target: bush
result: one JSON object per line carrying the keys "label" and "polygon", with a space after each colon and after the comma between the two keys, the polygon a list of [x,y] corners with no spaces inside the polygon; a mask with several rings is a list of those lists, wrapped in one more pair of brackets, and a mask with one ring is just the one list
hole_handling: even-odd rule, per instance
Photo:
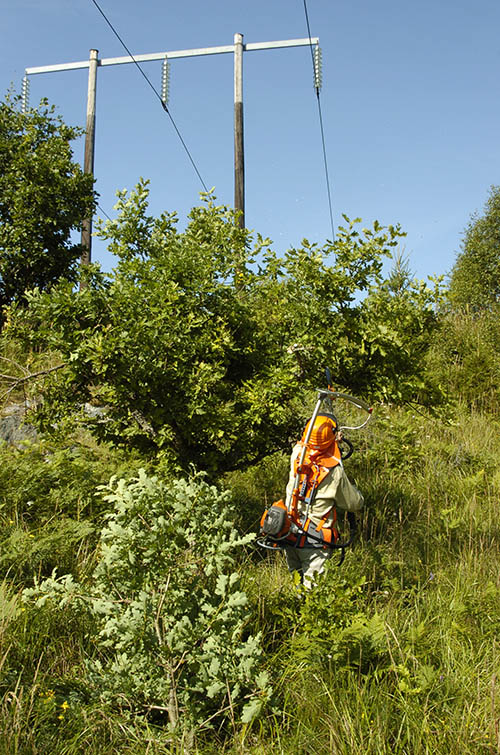
{"label": "bush", "polygon": [[465,311],[447,314],[443,319],[439,330],[435,335],[427,359],[427,371],[436,384],[447,394],[450,399],[464,402],[469,408],[497,412],[500,405],[500,328],[499,307],[496,305],[480,312]]}
{"label": "bush", "polygon": [[43,581],[25,592],[25,600],[36,599],[37,606],[52,600],[61,609],[73,601],[84,602],[98,621],[101,658],[90,662],[90,673],[103,698],[122,708],[162,716],[172,729],[182,726],[200,730],[237,716],[247,722],[259,714],[269,695],[267,675],[261,671],[260,636],[245,636],[247,596],[239,589],[240,576],[234,571],[234,551],[251,540],[254,536],[238,537],[234,528],[227,493],[220,493],[198,476],[190,480],[160,480],[142,473],[130,482],[115,479],[103,490],[105,500],[115,505],[101,534],[99,563],[88,587],[77,583],[68,575]]}
{"label": "bush", "polygon": [[[401,319],[398,307],[386,326],[390,304],[369,307],[365,318],[363,305],[355,301],[379,282],[383,258],[390,253],[402,231],[395,226],[358,229],[360,220],[346,221],[334,242],[320,247],[306,241],[279,258],[268,240],[239,228],[232,209],[215,205],[213,195],[204,196],[203,206],[192,208],[185,231],[179,231],[175,213],[150,216],[148,182],[141,181],[132,194],[119,193],[117,219],[100,228],[118,262],[111,276],[90,268],[87,287],[76,293],[71,283],[62,281],[49,292],[30,291],[27,310],[11,307],[5,336],[29,349],[48,349],[59,353],[62,367],[43,376],[43,404],[36,408],[36,425],[47,434],[63,422],[86,427],[98,438],[154,456],[159,451],[187,471],[191,463],[213,476],[245,467],[286,446],[286,438],[296,431],[296,403],[316,383],[320,365],[330,364],[337,383],[354,389],[389,392],[394,383],[393,369],[387,373],[389,356],[399,355],[397,385],[401,386],[404,366],[406,388],[415,393],[411,377],[419,363],[393,332]],[[421,329],[430,294],[425,291],[410,300],[407,307]],[[93,416],[81,409],[88,403],[106,410]]]}

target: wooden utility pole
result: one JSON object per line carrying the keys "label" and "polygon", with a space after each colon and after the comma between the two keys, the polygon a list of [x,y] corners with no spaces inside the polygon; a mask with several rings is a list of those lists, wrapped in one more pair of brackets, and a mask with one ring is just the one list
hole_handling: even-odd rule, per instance
{"label": "wooden utility pole", "polygon": [[[98,50],[90,50],[90,59],[70,63],[28,68],[25,70],[23,103],[27,108],[28,77],[32,75],[61,71],[89,68],[86,138],[85,144],[84,171],[94,174],[95,112],[97,67],[124,64],[138,64],[151,61],[199,56],[230,53],[234,55],[234,166],[235,186],[234,201],[235,209],[241,213],[239,223],[241,227],[245,226],[243,111],[243,81],[242,70],[243,52],[302,46],[319,46],[319,38],[295,39],[257,43],[243,44],[243,34],[234,34],[234,45],[172,51],[102,59],[98,61]],[[84,249],[82,256],[82,264],[91,262],[91,242],[92,218],[84,221],[82,232],[82,245]]]}
{"label": "wooden utility pole", "polygon": [[[96,91],[98,59],[98,51],[91,48],[89,62],[88,92],[87,105],[86,131],[83,172],[94,175],[95,130],[96,110]],[[81,264],[90,264],[91,260],[92,232],[92,217],[83,220],[81,239],[82,248]]]}
{"label": "wooden utility pole", "polygon": [[245,227],[245,202],[244,159],[244,138],[243,115],[243,78],[242,74],[243,64],[243,34],[236,33],[234,37],[234,204],[235,210],[240,212],[238,223],[241,229]]}

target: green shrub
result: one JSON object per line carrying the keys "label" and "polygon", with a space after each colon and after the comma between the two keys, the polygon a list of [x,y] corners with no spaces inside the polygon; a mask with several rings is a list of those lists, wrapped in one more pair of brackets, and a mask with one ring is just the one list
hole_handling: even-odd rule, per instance
{"label": "green shrub", "polygon": [[500,405],[500,329],[499,308],[494,304],[491,308],[477,312],[469,311],[451,312],[442,318],[439,330],[434,334],[431,348],[427,356],[427,372],[434,381],[448,396],[452,401],[460,401],[472,409],[497,412]]}
{"label": "green shrub", "polygon": [[103,491],[105,500],[115,506],[101,534],[99,563],[88,586],[77,584],[70,575],[43,581],[24,593],[26,601],[35,598],[39,607],[49,601],[62,608],[75,601],[85,602],[98,621],[99,633],[96,641],[102,652],[101,658],[90,661],[89,671],[103,698],[122,708],[162,716],[172,729],[187,725],[193,729],[211,728],[216,721],[233,720],[237,717],[248,722],[259,714],[269,695],[267,675],[261,671],[260,637],[245,634],[247,596],[239,588],[240,577],[235,570],[235,550],[251,540],[254,536],[238,537],[233,525],[228,496],[197,477],[190,481],[157,479],[142,472],[131,482],[114,479]]}
{"label": "green shrub", "polygon": [[305,594],[300,613],[298,627],[291,646],[292,662],[319,667],[333,665],[346,668],[352,664],[361,669],[368,669],[372,660],[378,659],[387,649],[384,622],[378,614],[368,615],[365,610],[366,602],[363,598],[363,587],[366,581],[365,577],[360,577],[356,580],[348,580],[338,572],[335,560],[331,559],[327,564],[325,571],[313,589]]}

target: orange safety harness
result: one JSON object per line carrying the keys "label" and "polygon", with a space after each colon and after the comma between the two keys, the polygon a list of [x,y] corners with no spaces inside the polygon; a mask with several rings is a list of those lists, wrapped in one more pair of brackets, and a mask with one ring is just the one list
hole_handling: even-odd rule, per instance
{"label": "orange safety harness", "polygon": [[[317,525],[310,519],[309,512],[314,502],[318,488],[333,468],[341,464],[341,455],[339,447],[335,439],[325,450],[315,450],[310,448],[305,441],[307,427],[301,441],[298,445],[293,465],[295,477],[294,485],[288,508],[282,499],[275,503],[262,515],[260,533],[269,538],[269,546],[277,548],[287,545],[299,548],[307,547],[324,548],[334,547],[340,537],[336,524],[337,518],[335,505],[331,507],[323,516]],[[305,453],[299,453],[301,447]]]}
{"label": "orange safety harness", "polygon": [[[353,543],[356,535],[356,518],[354,513],[347,512],[350,533],[348,539],[342,539],[337,528],[337,518],[335,504],[325,513],[317,525],[310,519],[309,512],[314,502],[319,486],[331,471],[353,452],[352,444],[342,434],[341,445],[348,448],[347,452],[339,447],[337,431],[362,429],[371,418],[372,408],[361,400],[350,395],[334,391],[330,387],[331,379],[327,369],[328,389],[318,389],[317,403],[311,419],[305,429],[300,444],[301,450],[295,457],[293,470],[295,474],[294,484],[288,507],[282,499],[275,502],[263,514],[260,523],[260,535],[256,542],[261,547],[272,550],[292,547],[299,548],[310,548],[337,549],[342,552],[338,565],[343,562],[346,548]],[[318,414],[323,400],[331,407],[334,399],[342,399],[367,412],[368,418],[359,425],[338,427],[334,414]],[[319,433],[315,443],[310,442],[315,421],[320,416],[322,421],[315,433]],[[328,426],[330,420],[332,425]]]}
{"label": "orange safety harness", "polygon": [[[316,536],[309,532],[312,522],[308,512],[314,503],[318,488],[334,467],[338,466],[341,462],[340,448],[335,440],[325,451],[313,451],[306,447],[306,452],[304,460],[300,465],[300,455],[296,456],[294,463],[295,483],[291,498],[290,509],[290,518],[302,527],[304,533],[295,544],[296,547],[317,547],[324,543],[323,547],[326,547],[333,542],[337,542],[339,535],[336,525],[337,516],[335,506],[331,507],[322,518],[315,528]],[[305,514],[300,515],[299,508],[305,509]],[[304,437],[299,445],[303,447]],[[313,544],[308,543],[312,538]]]}

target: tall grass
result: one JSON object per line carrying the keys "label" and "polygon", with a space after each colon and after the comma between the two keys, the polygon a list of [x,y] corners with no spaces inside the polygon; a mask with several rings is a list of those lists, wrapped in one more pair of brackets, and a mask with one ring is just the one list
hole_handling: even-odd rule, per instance
{"label": "tall grass", "polygon": [[[347,558],[341,574],[332,569],[326,577],[332,593],[341,604],[345,593],[344,581],[365,580],[358,596],[352,599],[352,617],[368,624],[375,615],[383,622],[384,633],[364,660],[356,651],[364,637],[352,634],[350,653],[332,661],[327,653],[317,651],[315,629],[302,604],[296,607],[297,618],[281,629],[285,635],[274,659],[282,705],[281,715],[269,718],[268,751],[280,753],[409,753],[496,753],[500,751],[500,645],[500,511],[498,506],[500,441],[497,422],[490,417],[458,410],[451,419],[427,419],[415,413],[387,409],[364,439],[365,448],[349,471],[368,498],[361,540]],[[330,612],[332,648],[343,630],[341,617],[324,602],[324,592],[318,587],[318,622],[322,612]],[[260,605],[274,599],[276,587],[269,583],[270,566],[254,566],[270,596],[259,594]],[[310,657],[296,653],[291,636],[303,633]],[[278,559],[273,568],[284,569]]]}
{"label": "tall grass", "polygon": [[[97,697],[86,672],[86,660],[95,653],[95,630],[87,616],[69,610],[63,619],[49,608],[33,609],[20,602],[18,582],[6,581],[0,593],[0,755],[14,753],[246,753],[367,755],[371,753],[472,755],[500,753],[500,438],[498,423],[492,416],[458,409],[450,416],[424,416],[419,412],[388,407],[379,409],[371,427],[357,438],[358,451],[345,467],[367,498],[359,540],[339,570],[334,562],[311,593],[300,594],[286,568],[283,556],[254,550],[242,554],[240,565],[248,598],[248,632],[260,631],[274,690],[273,702],[261,719],[245,726],[236,722],[195,742],[181,732],[175,739],[157,721],[105,707]],[[241,507],[241,528],[255,527],[264,504],[282,493],[287,467],[286,457],[276,455],[256,469],[234,475],[228,480]],[[81,558],[87,560],[90,554],[82,547]]]}

